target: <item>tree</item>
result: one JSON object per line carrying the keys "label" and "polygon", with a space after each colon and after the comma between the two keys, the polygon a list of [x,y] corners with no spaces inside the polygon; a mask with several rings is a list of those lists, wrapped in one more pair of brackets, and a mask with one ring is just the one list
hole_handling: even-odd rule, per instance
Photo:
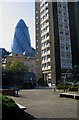
{"label": "tree", "polygon": [[2,71],[7,74],[5,75],[7,76],[3,77],[3,85],[7,85],[5,84],[8,83],[6,84],[11,86],[12,85],[22,84],[24,81],[24,77],[28,72],[28,67],[23,65],[25,64],[21,62],[20,61],[15,59],[16,60],[13,60],[11,64],[7,63],[7,65],[5,71]]}
{"label": "tree", "polygon": [[28,71],[28,67],[23,65],[25,64],[23,63],[18,60],[13,60],[11,64],[9,65],[7,65],[6,70],[11,72],[14,73],[19,74],[23,73],[27,73]]}

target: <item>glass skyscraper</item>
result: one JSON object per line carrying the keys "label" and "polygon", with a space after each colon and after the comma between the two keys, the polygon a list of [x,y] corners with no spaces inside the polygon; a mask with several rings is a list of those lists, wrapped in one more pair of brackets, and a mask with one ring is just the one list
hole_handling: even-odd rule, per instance
{"label": "glass skyscraper", "polygon": [[20,19],[16,26],[13,40],[12,47],[11,46],[12,53],[21,54],[25,52],[27,54],[31,53],[32,51],[30,37],[29,33],[28,28],[23,20],[24,19]]}

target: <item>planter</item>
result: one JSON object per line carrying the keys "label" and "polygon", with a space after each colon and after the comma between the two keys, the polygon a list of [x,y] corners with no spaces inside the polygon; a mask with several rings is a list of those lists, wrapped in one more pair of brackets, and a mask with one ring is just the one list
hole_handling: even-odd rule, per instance
{"label": "planter", "polygon": [[78,88],[74,88],[76,87],[72,88],[69,88],[68,91],[78,91]]}

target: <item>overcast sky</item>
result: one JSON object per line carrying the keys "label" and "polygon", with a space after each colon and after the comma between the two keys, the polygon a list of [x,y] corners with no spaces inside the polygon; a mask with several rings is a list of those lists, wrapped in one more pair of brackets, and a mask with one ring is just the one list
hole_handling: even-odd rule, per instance
{"label": "overcast sky", "polygon": [[15,29],[17,22],[21,19],[23,19],[28,27],[29,27],[29,30],[31,41],[32,48],[33,46],[35,49],[35,3],[33,2],[9,2],[5,3],[4,1],[4,3],[0,3],[0,48],[4,48],[9,51],[11,51],[11,46],[13,39]]}

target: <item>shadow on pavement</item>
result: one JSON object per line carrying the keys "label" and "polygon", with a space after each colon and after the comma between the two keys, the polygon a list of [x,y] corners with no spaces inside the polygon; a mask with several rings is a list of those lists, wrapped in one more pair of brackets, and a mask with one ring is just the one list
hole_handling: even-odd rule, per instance
{"label": "shadow on pavement", "polygon": [[3,116],[1,120],[34,120],[38,119],[26,112],[22,112],[22,113],[16,116],[15,115],[6,117],[3,118]]}
{"label": "shadow on pavement", "polygon": [[36,118],[30,114],[26,112],[24,112],[24,113],[16,118],[16,120],[33,120],[38,119]]}

